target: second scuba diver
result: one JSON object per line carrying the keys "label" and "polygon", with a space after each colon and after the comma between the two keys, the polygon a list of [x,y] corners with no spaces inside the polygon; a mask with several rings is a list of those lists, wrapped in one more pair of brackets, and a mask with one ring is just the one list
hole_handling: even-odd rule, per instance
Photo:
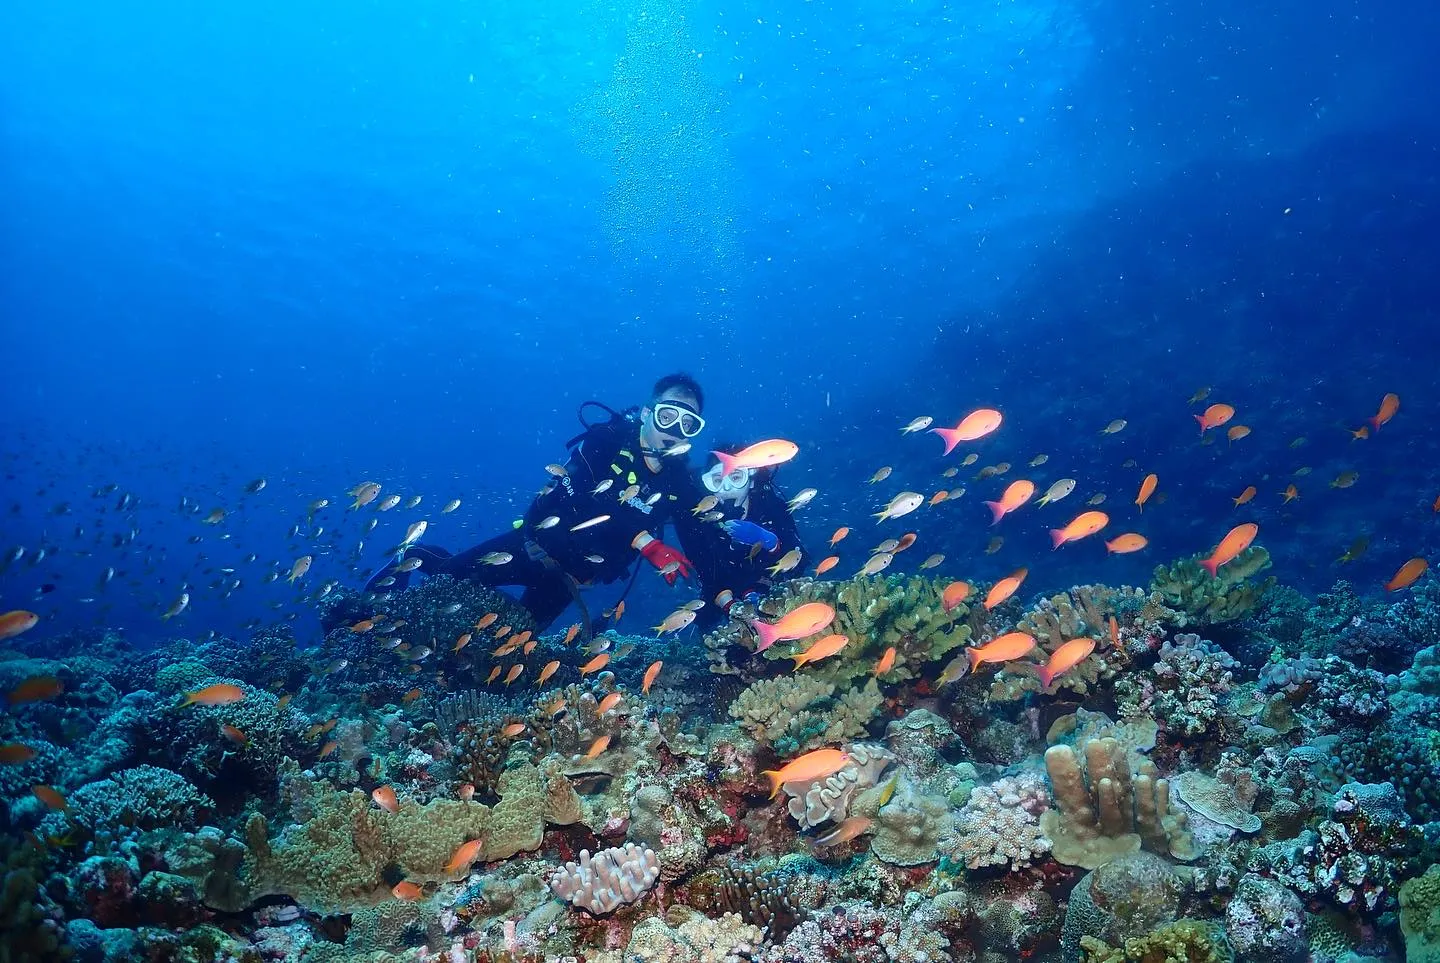
{"label": "second scuba diver", "polygon": [[[680,512],[674,522],[682,547],[692,559],[705,606],[697,612],[696,624],[702,633],[724,620],[735,600],[755,602],[777,582],[790,577],[803,565],[805,554],[789,504],[774,484],[774,469],[737,469],[727,474],[714,458],[700,476],[704,495],[713,496],[716,503],[705,512]],[[799,552],[791,573],[769,571],[793,549]],[[720,450],[735,450],[721,444]]]}
{"label": "second scuba diver", "polygon": [[[592,425],[568,443],[569,458],[532,503],[514,529],[457,554],[429,544],[413,544],[404,551],[404,559],[421,559],[421,573],[467,579],[489,586],[521,586],[520,604],[534,617],[538,632],[548,628],[573,601],[578,605],[587,634],[593,629],[579,591],[581,585],[616,582],[630,571],[636,552],[670,583],[692,576],[691,560],[659,539],[662,527],[693,500],[694,487],[683,455],[704,426],[702,389],[690,375],[679,373],[665,376],[655,384],[649,403]],[[377,591],[376,583],[393,574],[395,590],[404,589],[409,574],[388,567],[373,578],[366,591]]]}

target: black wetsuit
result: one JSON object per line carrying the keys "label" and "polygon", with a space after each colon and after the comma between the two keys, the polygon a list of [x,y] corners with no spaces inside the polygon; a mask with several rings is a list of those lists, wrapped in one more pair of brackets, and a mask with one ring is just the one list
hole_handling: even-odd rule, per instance
{"label": "black wetsuit", "polygon": [[[638,554],[630,542],[643,530],[658,539],[680,505],[691,506],[693,486],[683,458],[660,457],[660,472],[651,472],[644,462],[639,439],[639,413],[632,411],[591,427],[573,443],[563,478],[551,477],[525,514],[523,525],[455,555],[434,545],[416,544],[404,556],[422,559],[421,572],[467,579],[490,586],[519,586],[524,589],[520,601],[543,631],[576,599],[576,585],[613,582],[627,575]],[[498,565],[482,561],[493,553],[509,554],[510,560]],[[575,532],[572,527],[607,514],[611,518]],[[619,496],[633,485],[639,490],[621,503]],[[543,529],[537,526],[552,515],[559,520]],[[597,494],[594,489],[608,479],[611,486]],[[403,587],[405,575],[400,575],[396,587]]]}
{"label": "black wetsuit", "polygon": [[[806,559],[793,516],[784,497],[764,473],[756,476],[749,495],[748,511],[742,514],[739,505],[723,501],[713,510],[723,512],[725,517],[716,521],[702,521],[689,511],[677,513],[675,524],[682,549],[691,561],[706,605],[697,614],[696,624],[705,630],[722,621],[726,612],[714,603],[715,595],[728,588],[738,600],[751,591],[766,595],[774,583],[800,575]],[[778,542],[773,551],[757,550],[733,539],[723,526],[730,519],[742,519],[755,523],[775,535]],[[793,548],[801,548],[801,561],[789,572],[773,574],[767,570]],[[706,492],[697,481],[697,499]]]}

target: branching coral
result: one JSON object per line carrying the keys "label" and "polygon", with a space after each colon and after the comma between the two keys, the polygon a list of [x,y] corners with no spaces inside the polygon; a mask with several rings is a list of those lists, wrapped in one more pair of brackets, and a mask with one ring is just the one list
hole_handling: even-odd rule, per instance
{"label": "branching coral", "polygon": [[991,701],[1014,701],[1027,693],[1041,691],[1037,669],[1055,651],[1072,639],[1089,637],[1097,643],[1090,656],[1052,682],[1052,691],[1066,691],[1081,695],[1093,692],[1096,685],[1114,678],[1131,660],[1125,648],[1112,646],[1108,621],[1112,616],[1132,629],[1145,598],[1143,590],[1129,587],[1114,589],[1097,585],[1083,585],[1041,601],[1021,618],[1016,628],[1033,636],[1037,640],[1036,661],[1016,661],[1000,666],[990,690]]}
{"label": "branching coral", "polygon": [[953,827],[939,845],[946,855],[973,870],[989,866],[1003,866],[1016,870],[1029,866],[1050,852],[1051,844],[1040,828],[1040,816],[1049,808],[1051,799],[1043,778],[1036,772],[1025,772],[974,789],[965,805],[955,816]]}
{"label": "branching coral", "polygon": [[1220,568],[1214,577],[1201,567],[1197,559],[1184,559],[1169,566],[1157,565],[1150,588],[1165,605],[1184,615],[1180,625],[1213,625],[1238,619],[1252,612],[1265,592],[1275,583],[1273,577],[1259,583],[1253,582],[1253,578],[1271,566],[1270,556],[1263,547],[1255,545],[1248,548],[1233,560]]}
{"label": "branching coral", "polygon": [[1193,634],[1182,634],[1164,642],[1155,666],[1147,673],[1128,676],[1116,683],[1116,697],[1122,716],[1129,718],[1154,717],[1168,731],[1181,736],[1194,738],[1212,728],[1220,720],[1238,663],[1221,649]]}
{"label": "branching coral", "polygon": [[[868,674],[887,647],[896,648],[894,667],[884,675],[884,682],[898,682],[920,677],[926,664],[940,659],[965,645],[971,637],[970,608],[963,604],[946,613],[940,601],[946,581],[918,577],[861,577],[835,582],[801,578],[787,583],[760,605],[759,618],[771,619],[807,602],[821,601],[835,607],[835,619],[826,631],[845,635],[850,641],[841,653],[807,668],[806,672],[840,687]],[[705,637],[715,671],[723,671],[723,655],[730,645],[744,644],[749,630],[734,620]],[[788,658],[813,640],[777,645],[765,651],[764,658],[772,660]]]}
{"label": "branching coral", "polygon": [[871,680],[863,688],[848,690],[836,698],[834,685],[806,675],[791,675],[762,680],[742,691],[728,710],[757,742],[773,747],[778,754],[786,755],[824,745],[841,743],[864,735],[883,700],[875,681]]}
{"label": "branching coral", "polygon": [[1044,755],[1057,806],[1041,815],[1041,829],[1052,842],[1055,858],[1062,863],[1092,869],[1121,855],[1137,851],[1143,842],[1148,848],[1182,859],[1193,859],[1195,854],[1184,814],[1170,811],[1168,781],[1158,778],[1153,764],[1144,759],[1139,773],[1132,778],[1125,748],[1112,737],[1084,742],[1080,755],[1067,745],[1053,746]]}

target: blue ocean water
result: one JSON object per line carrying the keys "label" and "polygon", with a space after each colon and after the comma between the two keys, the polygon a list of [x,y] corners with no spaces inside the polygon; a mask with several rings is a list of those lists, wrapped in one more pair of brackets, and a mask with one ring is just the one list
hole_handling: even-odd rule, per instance
{"label": "blue ocean water", "polygon": [[[109,625],[145,642],[184,583],[194,587],[190,609],[163,631],[239,633],[244,622],[288,617],[318,635],[305,591],[261,576],[313,551],[311,582],[363,579],[413,518],[429,514],[431,540],[462,549],[510,526],[561,456],[581,401],[640,404],[657,376],[682,368],[703,382],[713,438],[793,438],[802,450],[779,484],[821,491],[800,517],[803,538],[818,547],[838,524],[857,530],[840,571],[854,571],[881,533],[921,536],[897,571],[944,552],[943,573],[985,581],[1027,564],[1036,592],[1092,581],[1144,583],[1155,563],[1206,550],[1237,520],[1257,521],[1283,581],[1314,590],[1341,576],[1374,593],[1403,560],[1436,552],[1437,449],[1436,124],[1430,44],[1440,20],[1433,4],[1070,3],[634,3],[473,4],[11,5],[0,16],[4,207],[0,306],[5,322],[3,545],[26,553],[0,576],[0,607],[34,609],[53,631]],[[897,431],[918,414],[948,424],[980,405],[1000,408],[1007,421],[951,483],[937,437]],[[1096,539],[1052,553],[1046,532],[1098,492],[1121,529],[1148,535],[1146,552],[1108,558]],[[983,500],[1023,473],[1042,487],[1066,475],[1081,482],[1068,503],[1004,521],[995,553]],[[360,516],[343,512],[344,491],[369,478],[426,500],[421,511],[388,515],[357,558]],[[1235,408],[1250,437],[1203,447],[1187,400],[1203,386]],[[894,492],[966,485],[966,496],[881,528],[868,519]],[[649,618],[685,596],[646,576],[628,603]],[[1368,440],[1350,439],[1390,391],[1403,399],[1398,416]],[[1155,471],[1165,499],[1137,515],[1131,502],[1141,477]],[[319,541],[289,533],[321,497]],[[1369,550],[1349,566],[1334,561],[1361,535]],[[227,566],[245,582],[227,598],[216,584]],[[970,477],[1001,460],[1015,467],[999,480]],[[1229,501],[1253,483],[1256,500],[1238,511]]]}

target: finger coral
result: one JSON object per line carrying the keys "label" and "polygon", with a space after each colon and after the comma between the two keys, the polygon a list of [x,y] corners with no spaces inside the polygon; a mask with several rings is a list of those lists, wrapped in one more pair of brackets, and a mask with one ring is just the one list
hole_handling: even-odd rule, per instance
{"label": "finger coral", "polygon": [[624,846],[599,851],[592,857],[588,850],[582,850],[578,861],[567,862],[551,879],[551,889],[562,899],[595,915],[608,914],[623,905],[634,903],[654,885],[660,874],[659,860],[655,852],[630,843]]}

